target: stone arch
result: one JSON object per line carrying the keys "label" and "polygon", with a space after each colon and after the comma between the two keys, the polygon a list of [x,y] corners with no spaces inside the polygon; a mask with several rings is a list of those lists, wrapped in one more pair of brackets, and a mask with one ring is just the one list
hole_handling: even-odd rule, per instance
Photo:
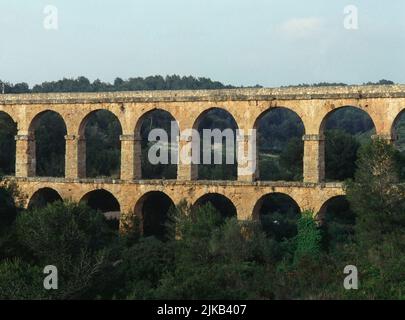
{"label": "stone arch", "polygon": [[[395,144],[397,144],[398,140],[402,137],[401,141],[404,140],[405,142],[405,109],[402,109],[395,118],[392,125],[391,132],[391,137]],[[401,123],[404,128],[401,130],[401,137],[399,136],[400,132],[398,132],[399,128],[398,127],[400,123]],[[404,135],[403,139],[402,136],[402,135]],[[402,132],[403,130],[404,132],[403,134]],[[405,151],[405,150],[401,150],[401,151]]]}
{"label": "stone arch", "polygon": [[120,220],[121,216],[121,206],[118,200],[111,192],[104,189],[97,189],[87,193],[81,198],[80,203],[85,203],[89,207],[94,210],[101,212],[105,217],[110,227],[115,230],[119,229]]}
{"label": "stone arch", "polygon": [[3,113],[7,115],[12,121],[18,125],[19,123],[19,118],[18,116],[17,109],[12,107],[10,108],[3,108],[1,105],[0,107],[0,113]]}
{"label": "stone arch", "polygon": [[65,128],[67,128],[66,122],[65,119],[61,113],[52,109],[47,109],[39,112],[34,115],[31,120],[28,127],[28,134],[30,135],[34,135],[35,131],[35,130],[39,124],[39,122],[44,114],[51,113],[57,114],[63,121]]}
{"label": "stone arch", "polygon": [[334,247],[339,243],[345,242],[348,238],[354,234],[354,227],[356,220],[356,214],[350,209],[350,204],[345,195],[338,195],[330,198],[323,203],[319,211],[316,215],[316,219],[320,225],[323,232],[323,243],[326,248]]}
{"label": "stone arch", "polygon": [[284,198],[289,200],[295,208],[297,211],[301,211],[301,209],[297,201],[291,196],[285,193],[281,192],[271,192],[273,193],[268,193],[261,196],[256,202],[254,206],[252,218],[256,220],[260,218],[260,212],[263,206],[266,199],[267,198],[275,195],[284,197]]}
{"label": "stone arch", "polygon": [[[141,163],[137,163],[136,166],[141,166],[141,170],[140,175],[142,179],[177,179],[178,163],[178,152],[180,131],[178,122],[171,112],[163,108],[154,108],[142,114],[137,121],[135,127],[134,136],[135,150],[140,150],[142,159]],[[168,164],[151,164],[147,158],[148,146],[148,140],[146,134],[151,131],[145,128],[146,120],[151,119],[150,123],[152,128],[153,116],[156,115],[158,123],[156,129],[163,129],[166,133],[169,140],[167,155]],[[158,118],[166,118],[163,121]],[[134,160],[139,162],[139,158]],[[159,150],[163,150],[164,146]],[[171,128],[173,124],[175,127]]]}
{"label": "stone arch", "polygon": [[330,119],[331,115],[332,115],[338,111],[342,110],[346,108],[353,108],[356,110],[362,111],[364,113],[368,116],[372,123],[374,128],[377,128],[376,123],[371,113],[364,109],[354,105],[343,105],[338,107],[331,110],[324,115],[321,121],[319,128],[319,135],[323,137],[327,121]]}
{"label": "stone arch", "polygon": [[168,214],[171,208],[175,206],[173,200],[165,193],[161,191],[151,191],[142,195],[136,203],[134,208],[134,212],[136,216],[140,220],[141,233],[145,236],[154,236],[160,239],[165,239],[167,233],[166,224],[168,221]]}
{"label": "stone arch", "polygon": [[[123,124],[118,115],[112,111],[107,109],[97,109],[91,111],[84,117],[80,123],[78,131],[78,136],[79,140],[78,145],[78,156],[79,170],[84,176],[93,178],[102,176],[105,177],[120,178],[121,165],[121,143],[120,138],[123,132]],[[108,130],[116,131],[116,135],[113,136],[104,134],[105,139],[102,140],[96,137],[97,133],[95,131],[87,130],[90,122],[94,120],[94,126],[98,127],[100,122],[106,117],[111,117],[111,121],[105,124],[110,129]],[[103,165],[109,163],[114,163],[112,167],[107,167]],[[95,161],[94,157],[97,155],[101,160],[99,161]],[[102,128],[101,132],[107,129],[106,128]],[[98,115],[100,115],[100,119],[96,119]],[[105,157],[106,161],[103,160]]]}
{"label": "stone arch", "polygon": [[63,201],[62,197],[60,196],[59,192],[52,188],[46,187],[39,189],[32,194],[28,203],[28,209],[31,209],[42,208],[48,205],[58,201]]}
{"label": "stone arch", "polygon": [[98,189],[87,192],[81,199],[80,202],[85,203],[91,208],[95,210],[101,211],[103,213],[120,212],[121,208],[120,204],[118,200],[111,192],[104,189]]}
{"label": "stone arch", "polygon": [[[194,121],[192,129],[199,132],[200,139],[199,142],[199,154],[192,160],[198,159],[200,164],[196,165],[192,165],[193,176],[201,180],[237,180],[236,138],[239,127],[235,117],[230,110],[220,107],[210,107],[201,112]],[[221,130],[222,137],[221,146],[221,153],[216,153],[218,156],[222,153],[222,159],[217,159],[217,164],[215,164],[215,150],[213,148],[212,137],[209,149],[204,150],[203,135],[203,130],[206,129],[208,124],[204,124],[204,120],[212,116],[214,112],[217,112],[223,122],[221,125],[216,124],[210,127],[214,130],[217,129]],[[211,157],[209,163],[204,163],[204,154]],[[230,164],[227,164],[227,154],[230,153],[229,156],[232,160]],[[194,149],[197,145],[193,144],[193,155],[196,150]],[[224,151],[224,143],[226,147]],[[221,176],[217,176],[219,172]]]}
{"label": "stone arch", "polygon": [[9,113],[0,110],[0,175],[15,175],[16,146],[15,137],[18,131],[17,124]]}
{"label": "stone arch", "polygon": [[207,193],[202,196],[195,201],[193,205],[194,208],[205,205],[209,203],[220,213],[223,218],[237,217],[237,210],[235,204],[229,198],[222,194],[218,193]]}
{"label": "stone arch", "polygon": [[[357,106],[345,105],[334,109],[326,114],[323,118],[319,128],[320,153],[322,157],[320,166],[324,172],[323,175],[326,181],[343,181],[349,178],[353,178],[356,167],[357,151],[363,141],[370,139],[376,132],[376,124],[369,112]],[[351,120],[348,124],[340,120],[346,118]]]}
{"label": "stone arch", "polygon": [[7,111],[0,109],[0,114],[2,114],[6,117],[5,118],[9,119],[9,121],[13,122],[17,127],[17,120],[15,119],[15,115]]}
{"label": "stone arch", "polygon": [[[306,132],[306,129],[304,121],[300,114],[295,110],[291,108],[282,106],[268,108],[259,114],[254,123],[253,129],[257,130],[257,135],[256,139],[257,143],[256,159],[257,167],[255,175],[257,180],[289,180],[301,181],[303,178],[304,141],[302,139]],[[288,123],[290,123],[290,128],[293,132],[289,138],[285,132],[278,135],[282,142],[285,138],[285,142],[277,146],[271,143],[273,137],[275,136],[269,135],[261,134],[261,128],[266,117],[270,117],[273,114],[278,117],[277,120],[284,118],[287,118]],[[289,165],[289,172],[284,168],[278,174],[271,171],[278,168],[277,164],[280,165],[279,157],[282,155],[282,151],[286,150],[288,143],[294,143],[295,147],[289,149],[294,150],[300,155],[295,155],[294,160],[298,156],[300,160],[299,163],[294,162]],[[261,146],[266,142],[274,153],[279,154],[278,158],[264,156],[265,148]],[[269,129],[271,124],[278,123],[279,121],[272,121],[269,118],[268,125]]]}
{"label": "stone arch", "polygon": [[193,123],[193,129],[199,130],[198,129],[198,128],[203,118],[209,113],[215,110],[219,110],[226,113],[231,116],[232,119],[236,125],[236,129],[239,129],[239,125],[237,121],[235,120],[237,119],[233,113],[232,114],[232,110],[230,110],[227,108],[219,106],[213,106],[215,107],[210,107],[206,109],[199,113],[199,114],[196,118]]}
{"label": "stone arch", "polygon": [[265,115],[274,110],[281,109],[287,110],[295,114],[302,124],[304,129],[304,135],[306,131],[306,128],[305,123],[303,117],[299,114],[297,110],[288,106],[278,106],[276,107],[270,107],[261,112],[256,118],[254,122],[253,129],[257,129],[258,123]]}
{"label": "stone arch", "polygon": [[65,137],[67,133],[67,127],[66,122],[62,114],[54,110],[46,109],[36,114],[32,119],[28,128],[28,136],[29,146],[28,151],[32,177],[33,176],[43,176],[64,177],[65,173],[65,164],[66,150]]}
{"label": "stone arch", "polygon": [[343,200],[347,201],[347,199],[345,195],[337,195],[331,197],[322,203],[320,209],[319,208],[319,212],[316,213],[316,217],[319,222],[323,223],[325,218],[325,215],[329,205],[334,201],[338,199],[345,199]]}
{"label": "stone arch", "polygon": [[280,241],[285,238],[293,238],[297,233],[297,227],[296,222],[300,216],[301,210],[298,204],[293,197],[285,193],[274,192],[263,195],[256,203],[253,210],[253,219],[261,222],[263,229],[267,235],[275,238]]}
{"label": "stone arch", "polygon": [[171,111],[165,108],[159,107],[155,108],[154,108],[145,112],[137,119],[134,130],[135,137],[140,137],[141,131],[142,126],[145,119],[149,116],[155,112],[159,112],[164,113],[168,115],[178,124],[178,121]]}
{"label": "stone arch", "polygon": [[81,120],[78,128],[78,132],[77,133],[79,137],[84,137],[85,130],[89,120],[94,114],[100,111],[104,111],[108,112],[114,116],[118,122],[122,132],[123,124],[123,123],[120,116],[113,110],[112,110],[105,108],[97,108],[97,109],[89,111]]}

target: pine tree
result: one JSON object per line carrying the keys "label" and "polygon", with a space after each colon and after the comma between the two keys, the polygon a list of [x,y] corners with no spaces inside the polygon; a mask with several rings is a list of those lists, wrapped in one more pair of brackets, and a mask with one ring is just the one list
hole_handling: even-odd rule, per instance
{"label": "pine tree", "polygon": [[349,181],[346,186],[347,196],[353,209],[357,216],[356,229],[356,237],[359,243],[367,247],[371,247],[380,243],[390,237],[397,242],[404,237],[405,227],[405,186],[399,183],[399,175],[400,169],[397,160],[397,152],[393,146],[381,140],[377,139],[362,147],[359,153],[359,158],[357,162],[358,169],[356,172],[354,181]]}

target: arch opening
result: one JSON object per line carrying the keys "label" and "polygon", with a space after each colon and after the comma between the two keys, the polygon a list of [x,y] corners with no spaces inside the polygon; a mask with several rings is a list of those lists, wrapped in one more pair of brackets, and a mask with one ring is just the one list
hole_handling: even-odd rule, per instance
{"label": "arch opening", "polygon": [[354,234],[354,228],[356,221],[356,214],[350,209],[350,204],[345,196],[337,196],[328,200],[323,204],[317,217],[321,225],[323,236],[323,245],[327,250],[336,248],[340,244],[346,243]]}
{"label": "arch opening", "polygon": [[86,177],[93,178],[99,178],[106,177],[119,179],[120,175],[121,155],[121,144],[120,137],[122,134],[122,128],[119,119],[111,111],[105,110],[96,110],[87,115],[80,127],[80,131],[79,135],[85,137],[85,150],[84,154],[78,155],[83,159],[85,156],[85,161],[81,161],[86,164]]}
{"label": "arch opening", "polygon": [[357,152],[362,144],[370,142],[372,137],[376,132],[374,124],[370,116],[365,111],[353,106],[344,106],[330,112],[324,119],[321,125],[320,131],[320,135],[325,137],[325,179],[328,181],[342,181],[354,177],[356,169]]}
{"label": "arch opening", "polygon": [[0,177],[3,175],[15,175],[15,168],[16,148],[16,144],[15,137],[17,134],[17,124],[13,120],[6,112],[0,111]]}
{"label": "arch opening", "polygon": [[268,110],[261,114],[256,121],[255,128],[257,132],[258,171],[255,177],[259,180],[278,181],[303,181],[303,169],[304,143],[302,138],[305,133],[305,128],[302,119],[293,111],[287,108],[281,107],[277,107]]}
{"label": "arch opening", "polygon": [[[147,113],[140,119],[136,129],[135,136],[141,136],[142,163],[141,166],[143,179],[177,179],[178,145],[179,128],[176,120],[168,111],[157,109]],[[150,133],[152,139],[155,139],[159,141],[149,141],[149,137]],[[157,136],[152,135],[151,133],[153,129]]]}
{"label": "arch opening", "polygon": [[32,196],[29,202],[28,207],[29,210],[36,209],[40,209],[45,207],[48,205],[58,201],[63,201],[62,197],[60,196],[58,192],[51,188],[44,188],[37,190]]}
{"label": "arch opening", "polygon": [[195,202],[194,207],[198,207],[210,204],[217,210],[224,219],[230,218],[237,217],[237,210],[235,206],[231,200],[225,196],[217,193],[210,193],[206,194],[201,197]]}
{"label": "arch opening", "polygon": [[119,202],[113,194],[103,189],[95,190],[88,193],[84,195],[80,202],[84,203],[92,209],[103,213],[108,223],[112,229],[118,230],[120,221],[121,211]]}
{"label": "arch opening", "polygon": [[199,163],[196,167],[198,180],[237,180],[237,174],[236,139],[238,126],[232,114],[225,110],[220,108],[212,108],[203,112],[194,123],[194,127],[198,132],[200,136]]}
{"label": "arch opening", "polygon": [[162,192],[158,191],[152,191],[142,196],[137,203],[135,207],[135,211],[136,215],[140,218],[141,222],[142,234],[147,237],[153,236],[161,240],[165,240],[168,234],[167,223],[168,223],[169,213],[170,209],[174,207],[175,205],[169,196]]}
{"label": "arch opening", "polygon": [[282,241],[284,239],[289,239],[295,237],[297,234],[297,222],[300,216],[301,211],[297,203],[288,195],[281,193],[273,193],[262,196],[255,206],[253,214],[254,218],[260,220],[263,230],[269,238],[273,238],[278,241]]}
{"label": "arch opening", "polygon": [[399,152],[400,153],[399,157],[400,173],[400,179],[401,181],[405,181],[405,110],[403,110],[397,117],[395,121],[394,122],[392,130],[392,135],[394,140],[394,144],[396,148]]}
{"label": "arch opening", "polygon": [[35,160],[35,175],[45,177],[63,177],[65,174],[65,155],[66,149],[65,136],[67,133],[66,125],[62,116],[58,112],[47,110],[37,115],[33,120],[30,126],[29,135],[35,137],[35,149],[30,151],[32,159]]}

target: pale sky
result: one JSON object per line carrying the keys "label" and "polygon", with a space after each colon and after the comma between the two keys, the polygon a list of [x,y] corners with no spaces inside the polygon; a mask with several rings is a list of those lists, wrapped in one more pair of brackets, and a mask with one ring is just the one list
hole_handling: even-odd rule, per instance
{"label": "pale sky", "polygon": [[[83,75],[92,80],[98,79],[111,82],[117,77],[126,78],[139,76],[177,74],[209,77],[227,84],[240,85],[252,85],[259,84],[270,87],[283,85],[327,81],[332,82],[361,83],[385,78],[400,83],[405,83],[405,0],[329,0],[114,0],[0,0],[0,80],[12,82],[27,82],[31,85],[36,83]],[[48,30],[44,28],[44,7],[51,4],[58,9],[58,30]],[[355,5],[358,10],[358,30],[344,28],[344,8],[348,5]]]}

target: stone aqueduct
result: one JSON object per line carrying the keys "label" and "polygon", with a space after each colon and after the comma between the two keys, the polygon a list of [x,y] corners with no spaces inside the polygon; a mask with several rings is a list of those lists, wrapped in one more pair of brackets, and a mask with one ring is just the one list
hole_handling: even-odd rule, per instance
{"label": "stone aqueduct", "polygon": [[[114,195],[118,202],[122,213],[138,214],[143,200],[152,191],[162,191],[176,203],[184,199],[193,204],[205,194],[213,193],[225,196],[235,205],[238,218],[242,220],[254,218],[263,196],[273,193],[283,193],[289,195],[301,209],[311,209],[318,213],[329,199],[344,194],[341,183],[324,183],[324,138],[323,133],[325,122],[329,115],[343,106],[354,106],[366,112],[372,119],[378,136],[390,140],[396,138],[392,128],[405,107],[405,85],[389,86],[364,86],[308,88],[250,89],[218,90],[99,93],[22,94],[18,95],[0,95],[0,111],[9,115],[17,125],[16,148],[16,179],[22,192],[26,197],[26,205],[37,191],[43,188],[52,188],[64,199],[79,201],[88,193],[94,190],[104,189]],[[239,175],[237,181],[196,181],[196,166],[179,164],[177,180],[141,180],[141,168],[140,125],[146,114],[159,108],[170,113],[178,124],[180,131],[196,127],[201,116],[212,108],[220,108],[229,112],[234,118],[238,127],[246,132],[255,127],[258,120],[268,109],[285,107],[295,112],[301,119],[305,127],[304,144],[304,182],[270,182],[256,181],[255,174]],[[92,113],[102,109],[111,111],[118,119],[122,127],[121,146],[121,179],[85,179],[85,148],[84,129],[87,120]],[[35,125],[40,115],[47,111],[57,112],[64,120],[67,128],[64,178],[38,178],[35,173]],[[247,144],[247,137],[240,142]],[[179,141],[180,147],[187,142]]]}

